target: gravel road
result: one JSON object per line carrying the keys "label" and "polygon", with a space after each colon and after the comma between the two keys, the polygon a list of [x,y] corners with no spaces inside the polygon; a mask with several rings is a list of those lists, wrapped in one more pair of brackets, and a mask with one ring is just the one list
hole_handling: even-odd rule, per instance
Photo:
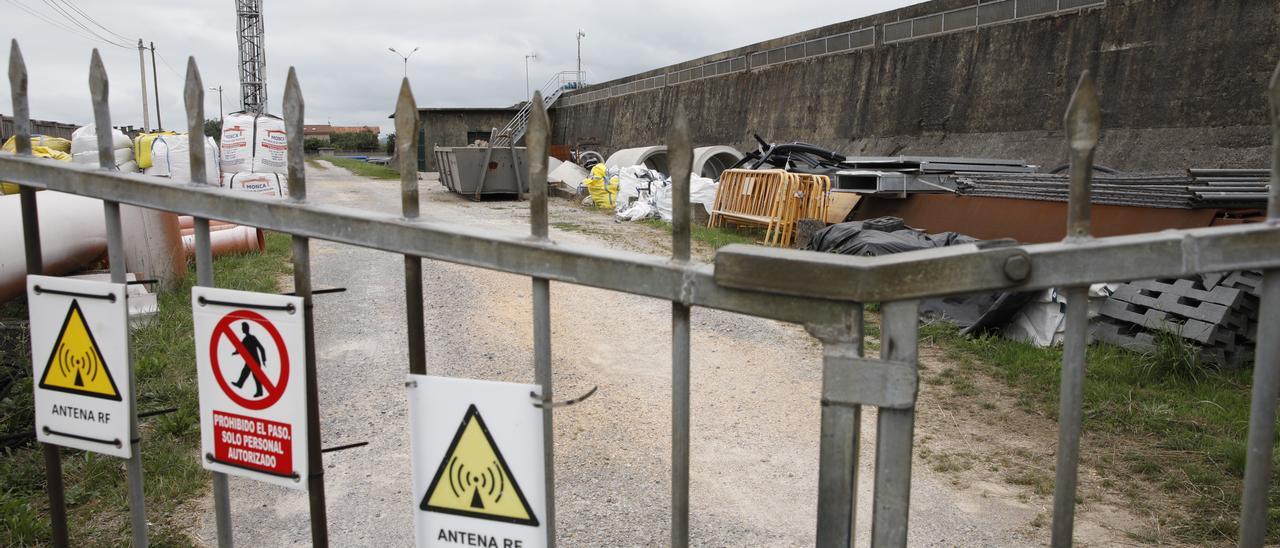
{"label": "gravel road", "polygon": [[[553,361],[557,396],[568,397],[600,386],[594,398],[555,414],[557,530],[563,546],[655,546],[669,543],[670,305],[665,302],[589,288],[552,283]],[[693,314],[691,537],[699,546],[812,546],[814,538],[821,349],[800,327],[722,312],[696,309]],[[365,441],[370,445],[324,456],[330,537],[334,546],[411,546],[415,499],[412,495],[405,374],[406,368],[402,256],[313,240],[313,284],[349,288],[345,293],[317,296],[315,311],[323,438],[325,447]],[[427,361],[430,374],[533,383],[530,280],[517,276],[429,261],[424,265],[427,320]],[[1032,524],[1047,509],[1047,499],[999,482],[959,482],[953,474],[935,471],[917,455],[912,493],[912,546],[1014,546],[1047,544],[1047,527]],[[304,494],[232,477],[231,488],[236,544],[248,546],[309,545],[307,498]],[[665,235],[646,226],[615,224],[606,217],[553,199],[554,239],[661,253]],[[528,204],[515,202],[470,202],[444,192],[435,181],[422,181],[424,218],[527,235]],[[386,212],[399,212],[398,182],[361,179],[332,166],[325,170],[308,169],[310,194],[318,202]],[[867,544],[874,413],[865,414],[858,544]],[[969,435],[921,407],[920,435],[966,443]],[[192,536],[205,545],[216,545],[211,500],[208,495],[193,508]],[[1089,527],[1090,512],[1083,512],[1084,543],[1108,544],[1125,538],[1108,527]]]}

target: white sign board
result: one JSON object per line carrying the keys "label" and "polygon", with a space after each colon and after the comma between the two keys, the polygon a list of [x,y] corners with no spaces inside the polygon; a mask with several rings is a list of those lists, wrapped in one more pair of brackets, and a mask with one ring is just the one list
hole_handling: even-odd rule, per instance
{"label": "white sign board", "polygon": [[199,385],[202,461],[206,469],[306,491],[308,473],[303,298],[202,287],[192,289],[193,320]]}
{"label": "white sign board", "polygon": [[545,547],[545,481],[542,413],[529,394],[541,391],[534,385],[415,375],[409,375],[410,424],[412,446],[416,545],[422,547],[483,546],[505,548],[536,548]]}
{"label": "white sign board", "polygon": [[27,277],[28,300],[33,361],[35,420],[37,439],[42,442],[127,458],[131,456],[130,429],[132,385],[128,343],[128,315],[125,284],[31,275]]}

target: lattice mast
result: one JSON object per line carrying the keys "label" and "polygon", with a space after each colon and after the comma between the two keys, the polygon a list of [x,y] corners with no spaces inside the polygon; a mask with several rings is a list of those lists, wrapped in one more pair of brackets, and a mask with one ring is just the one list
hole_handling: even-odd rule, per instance
{"label": "lattice mast", "polygon": [[265,73],[265,53],[264,42],[265,36],[262,15],[262,0],[236,0],[240,74],[240,82],[243,110],[247,112],[261,113],[265,110],[267,101],[267,89]]}

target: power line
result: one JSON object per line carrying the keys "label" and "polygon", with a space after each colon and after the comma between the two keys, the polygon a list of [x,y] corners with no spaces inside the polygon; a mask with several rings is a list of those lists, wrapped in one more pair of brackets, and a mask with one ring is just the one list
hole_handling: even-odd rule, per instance
{"label": "power line", "polygon": [[91,41],[97,41],[95,38],[80,31],[70,26],[53,19],[16,0],[6,0],[11,4],[21,9],[31,15],[51,25],[66,31],[81,38]]}
{"label": "power line", "polygon": [[84,31],[108,44],[127,49],[129,45],[119,43],[105,37],[90,28],[79,19],[70,14],[66,9],[55,3],[50,0],[41,0],[44,4],[52,8],[66,19]]}
{"label": "power line", "polygon": [[156,51],[157,56],[158,56],[162,63],[164,65],[176,76],[181,79],[185,77],[171,66],[164,57],[163,55]]}
{"label": "power line", "polygon": [[86,20],[105,31],[127,42],[131,41],[132,39],[115,32],[99,23],[76,5],[67,0],[57,0],[69,7],[80,15]]}

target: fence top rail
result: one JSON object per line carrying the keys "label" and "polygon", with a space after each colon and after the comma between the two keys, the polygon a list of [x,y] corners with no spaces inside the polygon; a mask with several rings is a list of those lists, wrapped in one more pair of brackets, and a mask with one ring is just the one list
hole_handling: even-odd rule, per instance
{"label": "fence top rail", "polygon": [[176,184],[150,176],[107,171],[89,165],[46,161],[35,158],[0,155],[0,179],[32,187],[246,225],[301,236],[518,274],[589,286],[796,323],[823,324],[844,323],[850,304],[846,301],[746,291],[717,285],[711,264],[679,263],[665,257],[543,240],[490,229],[463,227],[344,207],[274,199],[197,184]]}

